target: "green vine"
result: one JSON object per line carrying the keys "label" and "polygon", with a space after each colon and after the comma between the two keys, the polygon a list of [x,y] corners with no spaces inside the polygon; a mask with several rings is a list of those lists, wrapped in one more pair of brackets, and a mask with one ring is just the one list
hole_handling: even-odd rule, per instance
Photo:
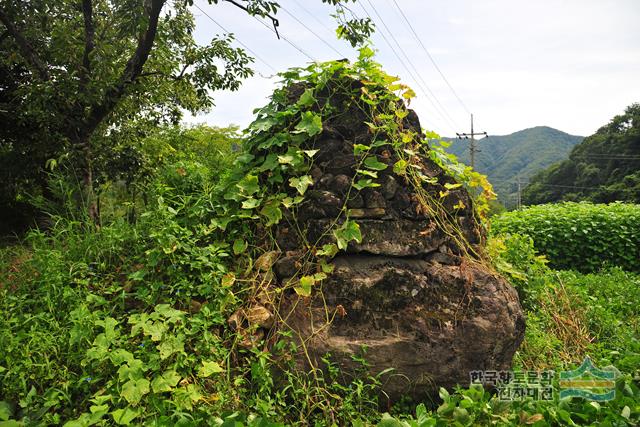
{"label": "green vine", "polygon": [[[479,237],[484,233],[483,219],[488,211],[488,201],[496,196],[486,178],[457,161],[455,157],[445,152],[438,135],[432,132],[420,133],[407,123],[410,115],[409,104],[416,94],[396,77],[386,74],[374,60],[374,51],[364,46],[356,63],[337,61],[312,64],[305,68],[295,68],[281,74],[281,87],[275,91],[269,104],[255,111],[256,118],[246,131],[245,144],[224,191],[225,204],[219,225],[234,240],[233,251],[238,256],[252,251],[253,255],[245,257],[246,264],[238,272],[242,279],[231,273],[225,277],[224,285],[241,284],[245,304],[234,316],[233,323],[239,330],[237,345],[251,347],[265,337],[256,334],[259,323],[242,330],[242,318],[250,318],[258,307],[272,311],[281,333],[290,329],[287,316],[281,309],[286,290],[292,290],[303,298],[322,294],[320,283],[332,272],[331,258],[354,242],[360,243],[362,239],[360,227],[347,203],[352,193],[380,186],[379,173],[389,168],[404,179],[417,199],[419,214],[430,218],[450,239],[461,253],[476,261],[484,262],[476,247],[468,243],[457,217],[458,210],[468,212]],[[309,242],[304,225],[298,222],[298,212],[315,184],[313,170],[319,150],[314,144],[327,129],[327,124],[349,119],[348,112],[356,110],[366,118],[354,125],[366,126],[367,141],[352,140],[355,172],[340,208],[319,238]],[[303,251],[294,277],[276,286],[271,268],[282,254],[275,235],[280,227],[294,230]],[[452,209],[445,207],[445,198],[463,186],[472,198],[468,207],[461,199]],[[326,326],[340,313],[340,307],[328,308],[325,303]],[[443,170],[444,174],[430,175],[425,162],[426,158]],[[305,345],[309,337],[298,336],[297,340],[312,367]],[[318,386],[322,380],[313,369],[312,375]],[[255,242],[255,246],[249,249],[248,241]],[[272,337],[279,333],[271,328]]]}

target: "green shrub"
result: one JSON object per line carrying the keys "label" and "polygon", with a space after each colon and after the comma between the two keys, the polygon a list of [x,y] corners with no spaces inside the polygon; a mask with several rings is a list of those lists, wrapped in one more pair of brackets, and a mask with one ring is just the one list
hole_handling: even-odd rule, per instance
{"label": "green shrub", "polygon": [[533,240],[536,249],[547,257],[551,267],[561,269],[571,269],[585,272],[596,271],[606,265],[614,265],[630,271],[640,271],[640,205],[617,203],[606,205],[567,202],[566,203],[532,206],[520,211],[512,211],[493,218],[491,226],[493,234],[516,233],[530,236]]}

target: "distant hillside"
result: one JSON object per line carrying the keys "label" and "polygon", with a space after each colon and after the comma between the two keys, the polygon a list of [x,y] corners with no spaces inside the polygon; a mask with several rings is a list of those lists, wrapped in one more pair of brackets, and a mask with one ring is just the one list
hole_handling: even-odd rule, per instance
{"label": "distant hillside", "polygon": [[534,176],[530,184],[523,193],[523,203],[528,204],[537,204],[564,200],[569,201],[586,200],[601,203],[620,201],[640,203],[640,104],[634,104],[626,109],[625,114],[614,117],[609,124],[600,128],[595,134],[585,138],[583,142],[573,148],[568,159],[554,165]]}
{"label": "distant hillside", "polygon": [[[561,131],[545,126],[540,126],[501,136],[492,136],[478,141],[477,145],[481,151],[476,154],[476,170],[487,175],[498,195],[500,201],[508,207],[515,205],[515,197],[517,190],[516,180],[519,175],[523,182],[536,173],[561,159],[566,158],[573,147],[582,141],[583,137],[570,135]],[[446,150],[456,155],[464,164],[470,164],[468,140],[443,138],[453,144]]]}

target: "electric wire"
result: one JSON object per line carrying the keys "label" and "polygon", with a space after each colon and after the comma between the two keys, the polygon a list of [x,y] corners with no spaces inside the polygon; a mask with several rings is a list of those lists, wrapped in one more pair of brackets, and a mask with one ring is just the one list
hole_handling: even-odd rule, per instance
{"label": "electric wire", "polygon": [[[413,74],[408,68],[404,62],[399,56],[387,38],[383,31],[378,32],[392,52],[408,74],[417,82],[417,80]],[[434,128],[440,127],[433,120],[436,114],[432,114],[429,110],[429,118],[424,120],[430,122],[429,127]],[[366,15],[373,21],[373,19],[364,6],[363,2],[359,2],[360,6]],[[426,99],[433,105],[433,103],[423,90]],[[355,15],[353,11],[350,11],[351,15],[356,19],[358,19],[357,15]],[[447,125],[445,120],[445,127],[449,126]]]}
{"label": "electric wire", "polygon": [[[253,50],[248,46],[236,37],[234,35],[234,40],[251,54],[258,60],[268,67],[275,73],[277,73],[277,70]],[[227,34],[231,34],[231,32],[213,18],[201,8],[196,4],[194,2],[194,5],[199,11]]]}
{"label": "electric wire", "polygon": [[430,53],[415,30],[413,26],[399,5],[396,0],[392,0],[396,7],[399,11],[402,16],[416,39],[423,50],[433,65],[447,85],[458,101],[467,113],[471,114],[469,109],[455,90],[439,67]]}
{"label": "electric wire", "polygon": [[268,29],[277,35],[279,34],[280,37],[291,46],[299,52],[305,56],[313,62],[319,62],[316,58],[309,54],[296,44],[290,40],[285,36],[283,34],[279,33],[273,28],[257,17],[253,16],[256,20]]}
{"label": "electric wire", "polygon": [[372,8],[378,18],[391,37],[395,44],[418,77],[426,89],[435,101],[440,109],[444,114],[451,125],[455,128],[460,128],[459,124],[454,120],[443,105],[424,79],[406,52],[398,41],[393,33],[387,25],[384,19],[375,6],[370,0],[366,1]]}
{"label": "electric wire", "polygon": [[[455,127],[450,124],[447,119],[438,108],[432,99],[427,94],[427,92],[419,80],[411,70],[400,56],[387,37],[384,31],[380,29],[379,33],[392,52],[393,54],[400,63],[405,70],[414,81],[425,97],[433,107],[435,112],[442,118],[446,127],[455,132]],[[367,16],[374,22],[373,18],[364,5],[364,2],[359,2],[362,9]]]}
{"label": "electric wire", "polygon": [[296,5],[319,24],[326,30],[330,32],[334,31],[330,28],[324,23],[319,19],[318,19],[316,15],[310,11],[301,3],[297,0],[292,0]]}
{"label": "electric wire", "polygon": [[345,58],[346,56],[334,47],[323,38],[310,28],[302,21],[283,7],[282,6],[279,8],[292,18],[323,43],[336,53],[342,58]]}

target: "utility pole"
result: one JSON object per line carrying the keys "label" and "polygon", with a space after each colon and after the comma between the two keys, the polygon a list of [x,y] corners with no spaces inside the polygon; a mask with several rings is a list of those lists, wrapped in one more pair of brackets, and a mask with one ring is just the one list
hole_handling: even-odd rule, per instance
{"label": "utility pole", "polygon": [[517,196],[517,210],[521,210],[522,206],[522,202],[521,183],[520,176],[518,176],[517,179],[517,185],[518,189]]}
{"label": "utility pole", "polygon": [[471,167],[475,170],[475,154],[481,151],[477,149],[475,136],[484,135],[482,136],[488,137],[487,132],[479,132],[475,133],[474,130],[473,118],[473,114],[471,114],[471,133],[456,133],[458,139],[470,139],[469,147]]}

